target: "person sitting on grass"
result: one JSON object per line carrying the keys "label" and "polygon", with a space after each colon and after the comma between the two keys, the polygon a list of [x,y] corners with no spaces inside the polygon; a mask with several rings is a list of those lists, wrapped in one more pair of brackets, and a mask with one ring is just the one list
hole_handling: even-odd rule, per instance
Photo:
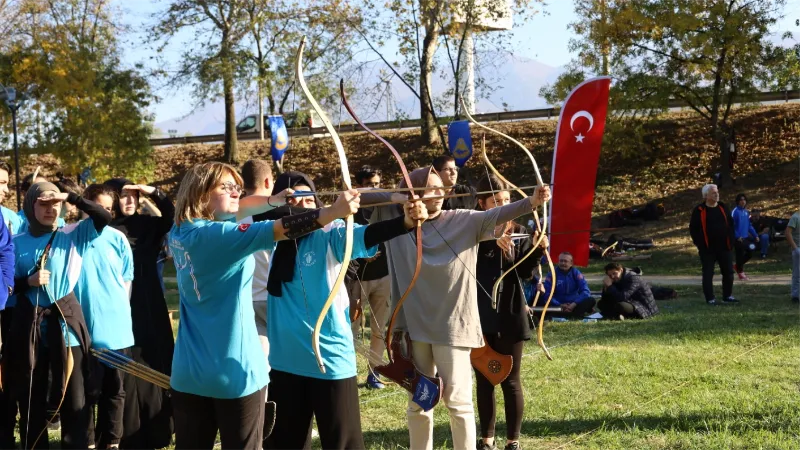
{"label": "person sitting on grass", "polygon": [[756,232],[759,238],[761,255],[761,259],[766,258],[770,242],[770,229],[774,219],[761,214],[761,209],[754,209],[751,211],[750,222]]}
{"label": "person sitting on grass", "polygon": [[[592,298],[591,293],[585,278],[581,272],[573,266],[573,255],[568,252],[563,252],[559,256],[556,272],[556,284],[555,291],[550,306],[561,308],[561,313],[553,312],[554,317],[565,317],[582,318],[594,308],[596,301]],[[538,289],[543,293],[549,292],[552,284],[552,273],[548,273],[543,282],[538,284]]]}
{"label": "person sitting on grass", "polygon": [[603,280],[603,291],[601,299],[597,305],[604,318],[624,320],[626,318],[633,318],[646,319],[659,313],[658,308],[649,285],[642,279],[640,275],[632,270],[627,269],[617,262],[611,262],[604,267],[606,275]]}

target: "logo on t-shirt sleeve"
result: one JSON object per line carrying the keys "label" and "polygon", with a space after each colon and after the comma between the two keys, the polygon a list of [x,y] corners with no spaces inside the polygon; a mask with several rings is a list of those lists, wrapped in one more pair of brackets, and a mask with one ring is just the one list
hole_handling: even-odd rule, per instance
{"label": "logo on t-shirt sleeve", "polygon": [[246,231],[250,228],[251,224],[243,224],[245,223],[238,225],[237,229],[241,232],[245,232]]}

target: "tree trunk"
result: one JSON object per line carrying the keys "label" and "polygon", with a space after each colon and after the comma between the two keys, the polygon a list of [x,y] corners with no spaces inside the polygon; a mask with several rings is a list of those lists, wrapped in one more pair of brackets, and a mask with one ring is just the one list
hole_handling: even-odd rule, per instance
{"label": "tree trunk", "polygon": [[424,144],[429,146],[439,143],[439,138],[432,101],[431,82],[433,67],[433,61],[434,55],[438,41],[439,34],[435,26],[427,28],[423,42],[420,65],[420,101],[422,125],[421,128],[421,137]]}
{"label": "tree trunk", "polygon": [[732,143],[728,137],[728,133],[721,130],[719,131],[717,141],[719,146],[721,158],[720,157],[719,179],[718,183],[720,188],[733,186],[732,170],[730,165],[731,159],[730,145]]}
{"label": "tree trunk", "polygon": [[238,155],[235,110],[234,85],[232,73],[226,70],[223,75],[224,100],[225,104],[225,128],[224,151],[224,159],[229,163],[238,163]]}

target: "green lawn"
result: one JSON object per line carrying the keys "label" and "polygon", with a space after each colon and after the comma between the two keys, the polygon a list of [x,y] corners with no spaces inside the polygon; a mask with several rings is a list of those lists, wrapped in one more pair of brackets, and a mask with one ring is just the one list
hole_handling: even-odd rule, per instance
{"label": "green lawn", "polygon": [[[736,286],[736,296],[742,300],[741,305],[709,307],[704,303],[699,287],[678,287],[679,299],[659,302],[662,314],[649,321],[546,323],[545,338],[555,360],[547,361],[534,341],[527,343],[522,365],[525,406],[522,443],[524,449],[794,449],[800,441],[800,405],[798,359],[800,340],[797,306],[788,302],[788,286]],[[406,449],[408,441],[405,410],[407,402],[406,392],[391,384],[382,391],[360,390],[362,424],[368,449]],[[442,403],[435,409],[435,447],[451,448],[447,411]],[[501,395],[498,390],[498,445],[504,445],[505,426]],[[366,376],[365,359],[359,357],[359,382],[364,383]],[[167,296],[171,305],[178,301],[176,293]],[[57,433],[51,433],[51,441],[57,446]]]}

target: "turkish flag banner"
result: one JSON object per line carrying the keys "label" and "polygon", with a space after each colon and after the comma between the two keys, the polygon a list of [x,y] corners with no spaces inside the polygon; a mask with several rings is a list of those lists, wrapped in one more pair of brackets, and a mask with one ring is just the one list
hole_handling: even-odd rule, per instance
{"label": "turkish flag banner", "polygon": [[552,199],[550,205],[550,251],[554,256],[566,251],[572,253],[575,265],[584,267],[588,265],[591,218],[597,170],[606,120],[611,79],[607,77],[598,77],[583,82],[569,94],[560,113],[553,159],[551,183]]}

